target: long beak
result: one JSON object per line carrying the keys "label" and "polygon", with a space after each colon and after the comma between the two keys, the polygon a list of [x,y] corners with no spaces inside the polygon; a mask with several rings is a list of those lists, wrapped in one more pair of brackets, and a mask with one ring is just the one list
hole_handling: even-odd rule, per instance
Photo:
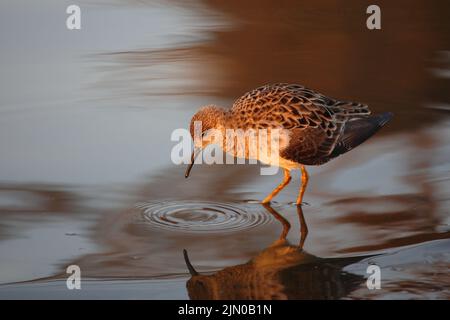
{"label": "long beak", "polygon": [[190,262],[187,252],[184,248],[183,250],[183,253],[185,261],[186,264],[190,274],[193,276],[199,275],[199,274],[194,268]]}
{"label": "long beak", "polygon": [[202,150],[199,148],[194,148],[191,158],[191,162],[188,166],[185,173],[185,178],[188,178],[192,169],[193,166],[196,158],[200,152]]}

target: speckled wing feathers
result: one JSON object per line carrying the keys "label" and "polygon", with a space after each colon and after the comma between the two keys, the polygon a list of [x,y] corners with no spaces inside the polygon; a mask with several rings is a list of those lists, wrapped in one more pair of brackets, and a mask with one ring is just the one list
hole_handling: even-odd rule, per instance
{"label": "speckled wing feathers", "polygon": [[304,164],[319,164],[327,161],[327,157],[331,154],[343,132],[346,122],[353,119],[367,116],[371,113],[367,106],[359,103],[335,100],[300,85],[282,84],[275,84],[261,87],[249,92],[237,100],[230,111],[230,116],[233,120],[234,125],[242,129],[279,128],[292,130],[289,146],[280,152],[283,158]]}

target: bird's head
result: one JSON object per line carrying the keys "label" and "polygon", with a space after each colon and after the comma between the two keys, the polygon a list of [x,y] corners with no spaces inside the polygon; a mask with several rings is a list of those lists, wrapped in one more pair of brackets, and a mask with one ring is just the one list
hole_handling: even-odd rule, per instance
{"label": "bird's head", "polygon": [[226,109],[212,105],[208,105],[201,108],[192,118],[190,124],[190,133],[192,138],[194,142],[194,149],[191,158],[191,162],[188,167],[186,171],[185,177],[188,177],[194,163],[195,159],[202,149],[214,142],[210,136],[214,134],[215,130],[219,130],[224,125],[225,121],[226,113]]}
{"label": "bird's head", "polygon": [[[207,134],[213,129],[217,129],[223,124],[225,117],[225,109],[213,105],[209,105],[201,108],[197,112],[192,118],[190,124],[190,133],[192,138],[195,139],[196,130],[199,130],[198,134],[203,137]],[[198,147],[204,147],[206,146],[200,145]]]}

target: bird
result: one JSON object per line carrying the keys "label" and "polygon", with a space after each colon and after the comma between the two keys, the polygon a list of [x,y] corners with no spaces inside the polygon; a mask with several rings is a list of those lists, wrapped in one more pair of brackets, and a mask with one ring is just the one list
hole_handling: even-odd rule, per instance
{"label": "bird", "polygon": [[[283,169],[284,175],[283,181],[266,197],[262,201],[263,205],[269,203],[279,192],[288,185],[291,180],[291,170],[301,170],[301,183],[296,201],[296,205],[301,205],[309,179],[306,166],[322,165],[337,157],[350,151],[365,141],[391,120],[393,114],[388,112],[372,115],[368,105],[363,103],[334,99],[299,84],[277,83],[262,86],[248,92],[236,100],[230,109],[214,105],[207,105],[200,108],[191,119],[190,126],[190,133],[195,142],[195,126],[196,122],[201,122],[201,137],[200,142],[194,143],[191,159],[184,176],[188,178],[196,158],[200,152],[210,144],[216,142],[211,137],[211,132],[219,132],[226,136],[224,132],[229,129],[238,130],[267,130],[273,133],[275,128],[279,131],[277,152],[263,159],[257,152],[256,159],[263,163],[277,166]],[[250,159],[254,155],[248,146],[241,150],[236,147],[232,148],[226,143],[221,143],[222,148],[226,152],[235,156],[240,152],[246,158]]]}

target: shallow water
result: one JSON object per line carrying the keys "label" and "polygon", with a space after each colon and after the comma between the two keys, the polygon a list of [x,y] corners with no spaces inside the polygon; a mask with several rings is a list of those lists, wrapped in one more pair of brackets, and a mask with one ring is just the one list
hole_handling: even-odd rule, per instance
{"label": "shallow water", "polygon": [[[0,3],[0,68],[0,151],[0,298],[186,299],[190,298],[395,299],[423,298],[449,299],[450,231],[450,171],[449,42],[448,2],[442,1],[429,6],[427,1],[383,6],[383,30],[371,33],[365,27],[365,4],[347,8],[343,1],[318,4],[294,1],[276,5],[269,1],[190,1],[186,2],[114,1],[82,1],[82,31],[66,31],[64,24],[66,2],[46,0],[34,5],[26,1],[9,1]],[[309,168],[310,180],[301,214],[294,204],[299,182],[298,174],[270,207],[262,206],[259,201],[281,180],[281,176],[260,176],[258,165],[195,166],[189,179],[184,178],[184,167],[171,164],[172,130],[186,127],[196,107],[211,103],[228,106],[244,92],[267,82],[298,82],[329,95],[368,103],[374,112],[393,111],[395,119],[369,142],[323,166]],[[65,269],[75,263],[82,270],[82,290],[67,290]],[[381,290],[366,289],[367,267],[373,263],[381,267]],[[183,248],[199,275],[191,278],[183,254]],[[286,241],[278,240],[288,230],[282,216],[291,224]],[[298,216],[303,216],[309,231],[306,237]]]}

